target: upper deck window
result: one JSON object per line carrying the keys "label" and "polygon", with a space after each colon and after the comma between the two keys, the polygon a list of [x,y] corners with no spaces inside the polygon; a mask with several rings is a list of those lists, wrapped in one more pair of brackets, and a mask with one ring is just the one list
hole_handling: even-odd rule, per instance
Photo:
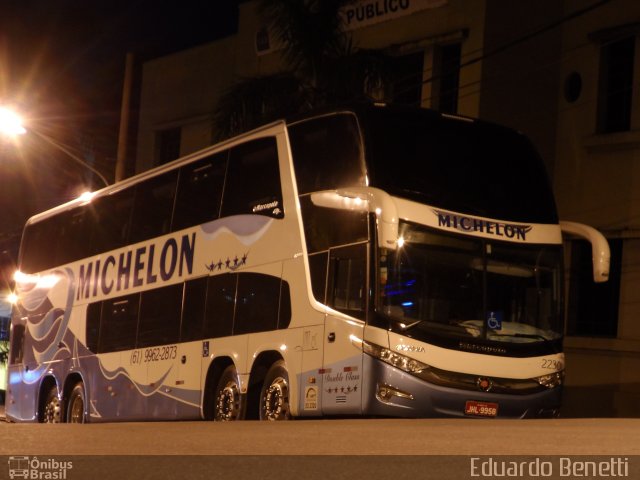
{"label": "upper deck window", "polygon": [[312,192],[333,189],[349,186],[362,186],[366,184],[360,131],[354,114],[345,113],[317,118],[289,126],[290,140],[299,195]]}
{"label": "upper deck window", "polygon": [[391,194],[453,211],[490,218],[533,223],[558,223],[555,205],[543,163],[528,139],[515,131],[486,123],[444,118],[434,112],[405,109],[372,110],[367,130],[369,151],[367,162],[370,185],[381,188]]}

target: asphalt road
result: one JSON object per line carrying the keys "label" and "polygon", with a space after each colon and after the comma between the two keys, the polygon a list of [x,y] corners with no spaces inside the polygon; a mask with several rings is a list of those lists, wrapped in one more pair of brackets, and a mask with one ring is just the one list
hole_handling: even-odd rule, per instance
{"label": "asphalt road", "polygon": [[230,423],[198,422],[121,423],[76,425],[68,424],[49,425],[0,423],[0,438],[11,440],[0,442],[0,455],[491,455],[640,455],[640,419],[481,420],[457,420],[439,419],[409,420],[387,419],[355,419],[351,420],[302,420],[276,423],[252,421]]}
{"label": "asphalt road", "polygon": [[80,425],[64,424],[53,425],[0,423],[0,478],[52,478],[70,480],[214,479],[307,480],[358,479],[429,480],[433,479],[470,480],[476,477],[494,478],[501,476],[494,462],[516,462],[523,470],[512,478],[538,478],[543,471],[545,479],[583,478],[583,461],[602,466],[610,473],[615,466],[617,477],[640,478],[640,419],[607,419],[509,420],[442,420],[355,419],[351,420],[303,420],[275,423],[252,421],[229,423],[192,422],[122,423]]}

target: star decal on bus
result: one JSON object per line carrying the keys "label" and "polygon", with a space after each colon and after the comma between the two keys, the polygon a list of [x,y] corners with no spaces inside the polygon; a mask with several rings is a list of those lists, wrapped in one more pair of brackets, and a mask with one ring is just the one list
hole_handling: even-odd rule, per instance
{"label": "star decal on bus", "polygon": [[219,258],[217,262],[213,260],[209,263],[205,265],[206,269],[211,272],[226,270],[234,271],[247,263],[248,256],[248,252],[239,257],[240,256],[236,255],[232,258],[227,256],[225,260]]}

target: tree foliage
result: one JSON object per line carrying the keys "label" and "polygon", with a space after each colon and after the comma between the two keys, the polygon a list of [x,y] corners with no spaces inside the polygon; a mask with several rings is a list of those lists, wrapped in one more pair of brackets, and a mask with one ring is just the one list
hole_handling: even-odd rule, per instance
{"label": "tree foliage", "polygon": [[280,49],[284,66],[282,71],[272,75],[240,79],[224,92],[218,104],[214,117],[214,127],[219,139],[226,138],[279,118],[320,106],[353,100],[374,99],[379,100],[385,97],[384,87],[387,83],[387,59],[383,52],[359,49],[354,45],[351,35],[342,29],[342,9],[355,0],[260,0],[259,12]]}
{"label": "tree foliage", "polygon": [[8,359],[9,351],[9,342],[7,341],[0,341],[0,363],[7,363]]}

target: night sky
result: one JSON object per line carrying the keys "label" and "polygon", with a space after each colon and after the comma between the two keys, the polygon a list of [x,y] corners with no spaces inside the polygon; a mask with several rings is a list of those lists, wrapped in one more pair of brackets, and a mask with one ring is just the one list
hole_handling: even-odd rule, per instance
{"label": "night sky", "polygon": [[[133,52],[139,62],[194,46],[234,33],[237,28],[237,0],[198,1],[97,0],[0,0],[0,104],[12,104],[26,116],[27,126],[45,134],[69,148],[112,178],[117,146],[117,138],[126,52]],[[21,147],[0,143],[0,182],[6,188],[0,188],[0,206],[6,214],[0,216],[0,235],[13,230],[30,214],[59,203],[74,195],[71,186],[82,182],[86,172],[76,168],[63,154],[33,138],[21,138]]]}

